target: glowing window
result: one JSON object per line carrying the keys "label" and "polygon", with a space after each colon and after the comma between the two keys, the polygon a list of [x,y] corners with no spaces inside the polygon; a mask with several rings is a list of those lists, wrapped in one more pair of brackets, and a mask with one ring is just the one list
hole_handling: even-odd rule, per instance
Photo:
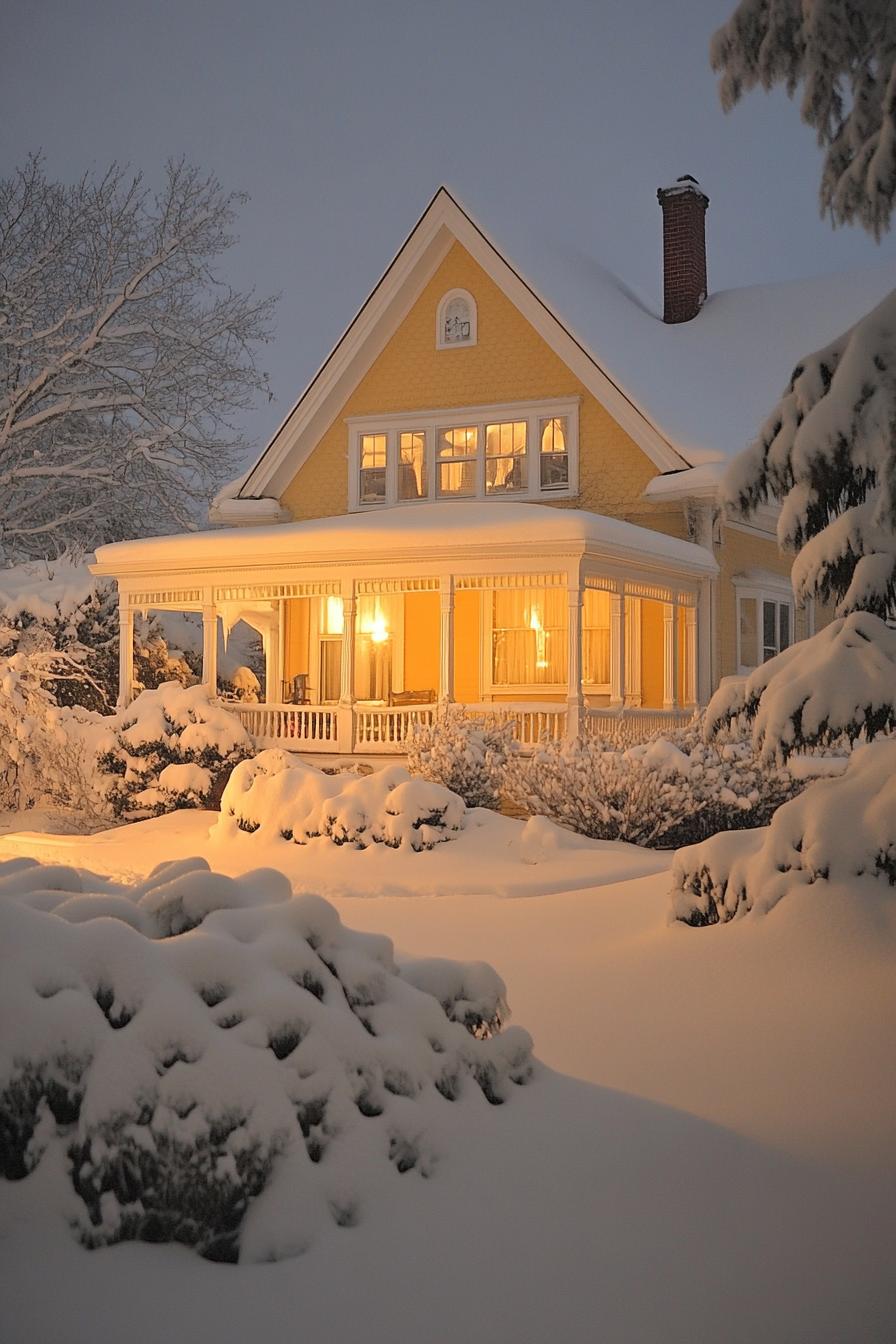
{"label": "glowing window", "polygon": [[424,432],[402,432],[399,436],[399,457],[398,496],[399,500],[425,499],[428,493],[426,451],[426,436]]}
{"label": "glowing window", "polygon": [[360,442],[359,502],[365,504],[385,502],[386,488],[387,435],[383,433],[377,434],[361,434]]}
{"label": "glowing window", "polygon": [[487,493],[509,493],[527,490],[527,422],[523,420],[486,425],[485,489]]}
{"label": "glowing window", "polygon": [[471,497],[476,495],[476,479],[478,430],[476,426],[441,429],[438,435],[438,495],[450,497]]}
{"label": "glowing window", "polygon": [[569,464],[567,416],[545,418],[540,421],[540,482],[542,490],[565,489],[569,482]]}

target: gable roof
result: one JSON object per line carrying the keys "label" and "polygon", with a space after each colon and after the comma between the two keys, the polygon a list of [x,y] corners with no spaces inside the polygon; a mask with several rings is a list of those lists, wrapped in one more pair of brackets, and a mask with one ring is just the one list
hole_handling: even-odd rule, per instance
{"label": "gable roof", "polygon": [[522,220],[501,221],[501,238],[513,252],[505,253],[446,188],[440,187],[373,291],[249,472],[218,496],[247,500],[278,495],[306,459],[347,398],[388,341],[455,240],[461,243],[573,372],[651,459],[661,474],[726,460],[750,441],[782,391],[795,362],[847,329],[896,285],[896,261],[867,270],[795,282],[750,287],[711,294],[696,319],[671,326],[572,242],[533,233]]}

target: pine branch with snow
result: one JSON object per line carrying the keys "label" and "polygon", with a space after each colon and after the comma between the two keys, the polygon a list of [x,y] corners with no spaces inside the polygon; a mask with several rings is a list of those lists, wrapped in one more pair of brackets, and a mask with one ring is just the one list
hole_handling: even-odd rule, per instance
{"label": "pine branch with snow", "polygon": [[791,98],[802,87],[800,110],[803,121],[815,129],[819,145],[825,150],[820,188],[820,209],[838,224],[857,223],[878,238],[890,225],[896,191],[896,10],[890,0],[741,0],[730,19],[713,36],[710,51],[711,66],[720,76],[720,97],[726,112],[757,86],[768,91],[782,84]]}

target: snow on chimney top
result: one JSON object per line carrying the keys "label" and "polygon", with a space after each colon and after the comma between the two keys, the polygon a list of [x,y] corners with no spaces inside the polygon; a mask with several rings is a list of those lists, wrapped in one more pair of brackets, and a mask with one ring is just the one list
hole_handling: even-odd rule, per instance
{"label": "snow on chimney top", "polygon": [[658,189],[657,196],[663,212],[664,306],[663,320],[667,323],[688,322],[697,315],[707,295],[707,280],[705,238],[705,213],[710,199],[695,178],[688,174],[678,178],[672,185]]}

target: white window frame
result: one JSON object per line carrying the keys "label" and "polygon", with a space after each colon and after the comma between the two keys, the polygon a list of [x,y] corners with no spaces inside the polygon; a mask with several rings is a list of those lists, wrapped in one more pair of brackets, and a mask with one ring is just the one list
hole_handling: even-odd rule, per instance
{"label": "white window frame", "polygon": [[[780,584],[766,580],[759,585],[749,581],[740,581],[734,577],[737,674],[745,677],[762,664],[763,660],[751,665],[744,662],[741,639],[741,604],[744,599],[754,599],[757,604],[757,655],[764,651],[763,602],[775,602],[776,607],[785,606],[789,608],[790,634],[790,647],[796,642],[795,611],[795,601],[792,587],[788,580],[782,577]],[[776,614],[776,628],[780,632],[780,616]]]}
{"label": "white window frame", "polygon": [[[456,497],[458,503],[487,500],[496,503],[575,498],[579,492],[579,397],[545,401],[529,401],[347,418],[349,442],[349,512],[359,512],[380,509],[398,504],[408,507],[435,500],[452,503],[454,496],[437,494],[438,475],[437,442],[439,430],[471,426],[477,427],[476,489],[473,495]],[[490,493],[485,492],[485,431],[487,425],[512,420],[527,420],[527,488],[521,491]],[[566,487],[541,489],[539,422],[545,419],[566,417],[568,432],[569,481]],[[398,500],[399,435],[403,432],[419,432],[425,434],[428,494],[420,500]],[[387,440],[386,493],[384,502],[361,504],[360,499],[360,435],[385,433]]]}
{"label": "white window frame", "polygon": [[[469,291],[459,288],[454,288],[443,295],[437,307],[436,318],[436,349],[441,350],[447,350],[468,349],[476,345],[478,340],[478,329],[477,308],[475,300]],[[448,342],[444,341],[444,314],[447,307],[452,301],[459,298],[467,302],[470,322],[470,335],[466,340]]]}

